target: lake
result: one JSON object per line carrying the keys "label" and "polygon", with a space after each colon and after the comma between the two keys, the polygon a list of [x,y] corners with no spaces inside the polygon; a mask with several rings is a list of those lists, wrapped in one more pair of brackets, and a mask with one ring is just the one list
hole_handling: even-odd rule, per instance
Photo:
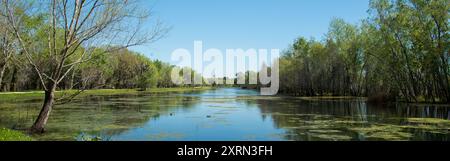
{"label": "lake", "polygon": [[[269,96],[259,96],[257,91],[234,88],[223,88],[221,89],[181,93],[137,94],[102,96],[93,95],[77,99],[71,103],[55,107],[50,117],[45,134],[32,136],[38,140],[85,140],[85,138],[99,137],[103,140],[112,141],[258,141],[344,141],[357,140],[366,141],[389,140],[419,140],[450,141],[450,107],[445,105],[420,105],[394,104],[375,106],[367,104],[364,99],[303,99],[295,97]],[[31,126],[41,107],[41,101],[32,99],[18,102],[12,101],[0,102],[0,127],[5,127],[13,129],[24,129]]]}

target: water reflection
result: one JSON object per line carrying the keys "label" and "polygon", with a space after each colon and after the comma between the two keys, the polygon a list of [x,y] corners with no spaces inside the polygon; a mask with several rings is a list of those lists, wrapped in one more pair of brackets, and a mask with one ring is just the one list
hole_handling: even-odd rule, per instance
{"label": "water reflection", "polygon": [[362,100],[333,100],[311,101],[294,98],[284,98],[276,101],[260,99],[255,101],[259,106],[263,114],[272,116],[274,122],[277,128],[289,129],[284,137],[288,140],[442,140],[449,141],[449,135],[450,125],[449,116],[450,108],[447,106],[415,106],[404,104],[393,104],[381,106],[376,106],[367,104]]}
{"label": "water reflection", "polygon": [[[189,93],[151,94],[103,96],[91,96],[76,100],[72,103],[56,107],[50,118],[46,135],[33,136],[40,140],[79,140],[85,136],[99,136],[105,140],[187,140],[191,141],[200,140],[292,140],[302,141],[321,140],[442,140],[446,141],[450,140],[450,106],[415,106],[403,104],[392,104],[380,106],[369,105],[363,100],[307,100],[291,97],[271,97],[259,96],[257,91],[229,88]],[[27,128],[31,125],[39,111],[40,100],[29,100],[20,103],[14,102],[0,102],[0,126],[17,129]]]}

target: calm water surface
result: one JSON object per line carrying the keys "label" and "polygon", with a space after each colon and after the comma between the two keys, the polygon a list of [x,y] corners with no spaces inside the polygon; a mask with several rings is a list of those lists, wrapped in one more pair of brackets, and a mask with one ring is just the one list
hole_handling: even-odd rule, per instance
{"label": "calm water surface", "polygon": [[[445,105],[435,106],[416,106],[401,104],[374,106],[369,105],[363,100],[306,100],[290,97],[273,97],[259,96],[257,91],[229,88],[197,92],[183,93],[131,95],[95,96],[75,100],[73,103],[55,107],[49,121],[46,134],[33,136],[39,140],[81,140],[87,137],[98,136],[105,140],[155,140],[220,141],[232,141],[249,140],[253,141],[280,140],[312,141],[345,140],[437,140],[450,141],[450,107]],[[22,129],[30,126],[39,112],[40,100],[32,100],[16,102],[0,102],[0,127]]]}

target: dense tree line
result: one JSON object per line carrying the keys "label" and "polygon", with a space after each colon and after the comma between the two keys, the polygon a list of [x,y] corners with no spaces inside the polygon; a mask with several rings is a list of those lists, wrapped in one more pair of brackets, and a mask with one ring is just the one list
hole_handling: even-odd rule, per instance
{"label": "dense tree line", "polygon": [[163,88],[176,87],[176,85],[172,83],[170,74],[174,66],[157,60],[152,60],[142,54],[123,49],[115,52],[98,54],[95,59],[81,66],[73,72],[73,77],[66,79],[68,83],[73,82],[71,79],[76,79],[74,82],[85,82],[85,84],[80,84],[74,88],[81,89],[79,88],[94,89],[98,88],[119,89],[134,89],[138,88],[142,89],[159,87]]}
{"label": "dense tree line", "polygon": [[[110,88],[111,89],[134,89],[138,88],[143,89],[155,87],[167,88],[180,86],[173,83],[171,79],[171,70],[176,67],[170,64],[157,60],[152,60],[142,54],[131,51],[124,47],[114,46],[93,46],[88,49],[81,46],[74,50],[73,56],[67,58],[65,64],[78,64],[70,70],[67,70],[67,74],[56,87],[57,90],[64,90],[73,89],[77,90]],[[33,63],[29,63],[28,57],[24,52],[15,36],[12,28],[8,28],[7,10],[4,10],[0,19],[0,48],[2,53],[0,56],[0,91],[4,92],[44,90],[41,78],[35,70],[35,65],[42,73],[51,72],[53,63],[48,63],[53,61],[49,54],[48,40],[46,36],[49,26],[45,24],[47,17],[43,14],[26,15],[21,7],[15,5],[17,14],[22,18],[21,27],[24,31],[30,44],[35,45],[31,48],[35,51],[30,57]],[[57,32],[62,32],[56,39],[56,43],[60,43],[64,41],[63,29],[57,28]],[[196,72],[190,69],[186,69],[194,76]],[[87,51],[90,55],[81,55]],[[83,56],[82,62],[77,61]],[[57,46],[64,44],[55,44]],[[180,75],[183,73],[181,69]]]}
{"label": "dense tree line", "polygon": [[[98,47],[98,52],[92,55],[90,61],[76,67],[61,83],[58,87],[59,90],[72,89],[100,89],[104,88],[113,89],[121,89],[125,88],[134,89],[138,88],[143,89],[155,87],[177,87],[172,82],[170,78],[170,73],[174,66],[157,60],[152,60],[141,54],[124,49],[112,52],[104,52],[104,49]],[[2,91],[18,91],[43,90],[38,77],[34,72],[31,65],[25,65],[22,63],[8,63],[8,66],[4,68],[4,72],[1,87]],[[20,55],[16,55],[12,61],[19,61],[23,59]]]}
{"label": "dense tree line", "polygon": [[331,22],[328,34],[321,40],[298,38],[284,53],[280,60],[280,93],[301,96],[367,96],[374,101],[391,101],[398,100],[410,102],[450,102],[450,77],[449,51],[450,45],[449,20],[450,2],[446,0],[371,0],[370,5],[370,16],[358,25],[349,24],[340,19],[336,19]]}

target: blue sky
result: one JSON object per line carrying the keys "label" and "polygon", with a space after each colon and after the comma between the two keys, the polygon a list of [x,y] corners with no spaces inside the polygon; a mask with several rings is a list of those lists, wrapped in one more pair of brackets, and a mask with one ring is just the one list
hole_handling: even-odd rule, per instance
{"label": "blue sky", "polygon": [[238,48],[247,49],[251,48],[262,49],[286,49],[294,40],[300,36],[311,38],[321,39],[328,30],[329,22],[334,18],[343,18],[346,22],[357,23],[368,16],[367,12],[369,3],[369,0],[145,0],[142,2],[144,7],[152,7],[156,17],[172,27],[172,29],[166,38],[155,43],[143,46],[131,48],[134,50],[143,53],[152,59],[157,59],[171,63],[171,54],[175,49],[184,48],[193,52],[193,42],[196,40],[202,40],[204,49],[211,48],[217,48],[224,51],[229,48],[233,49]]}

